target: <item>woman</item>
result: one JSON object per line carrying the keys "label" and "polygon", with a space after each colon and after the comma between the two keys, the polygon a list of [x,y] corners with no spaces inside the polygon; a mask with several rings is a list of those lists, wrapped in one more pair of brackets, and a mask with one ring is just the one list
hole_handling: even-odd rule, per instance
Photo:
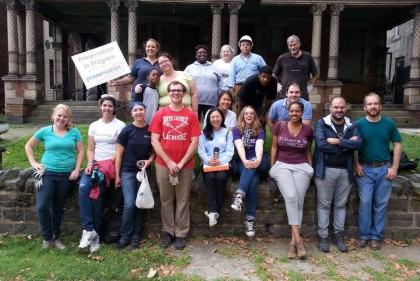
{"label": "woman", "polygon": [[234,143],[238,153],[240,160],[238,164],[238,171],[240,174],[240,179],[239,184],[234,201],[231,207],[236,210],[241,210],[244,197],[246,201],[246,219],[245,223],[246,229],[246,234],[251,237],[255,235],[254,223],[257,200],[259,179],[259,173],[265,173],[269,168],[269,161],[268,156],[264,155],[263,151],[264,139],[264,131],[261,127],[258,117],[254,109],[250,106],[246,106],[240,114],[237,126],[233,130],[233,135]]}
{"label": "woman", "polygon": [[198,109],[198,97],[197,88],[195,83],[191,75],[185,72],[181,71],[175,71],[173,67],[174,60],[173,57],[168,54],[161,54],[158,58],[158,62],[159,66],[163,73],[160,79],[159,83],[157,87],[160,97],[159,102],[159,106],[162,107],[169,105],[170,99],[168,95],[167,88],[170,83],[174,81],[178,81],[182,83],[187,89],[185,97],[183,98],[183,102],[184,106],[191,108],[196,113]]}
{"label": "woman", "polygon": [[146,53],[146,57],[136,60],[132,66],[129,76],[122,78],[122,79],[110,81],[108,82],[109,86],[127,85],[133,83],[132,92],[132,98],[134,98],[135,92],[135,85],[140,84],[147,84],[147,75],[151,69],[159,69],[157,59],[157,55],[159,51],[160,47],[159,42],[154,39],[150,38],[143,45]]}
{"label": "woman", "polygon": [[[230,92],[226,91],[222,91],[217,100],[218,107],[222,112],[224,116],[224,123],[225,127],[232,131],[235,126],[236,128],[237,122],[237,120],[236,113],[231,110],[230,109],[233,100],[232,95]],[[207,112],[204,118],[203,127],[205,127],[207,123],[206,119],[207,121],[208,112]]]}
{"label": "woman", "polygon": [[235,54],[234,49],[229,45],[223,45],[221,49],[220,55],[221,59],[214,61],[213,65],[218,69],[221,74],[224,84],[225,85],[229,84],[228,83],[229,73],[231,60],[232,60]]}
{"label": "woman", "polygon": [[120,233],[121,237],[116,246],[116,250],[120,250],[129,245],[132,250],[137,249],[140,244],[140,232],[143,222],[144,210],[136,207],[135,203],[140,183],[136,178],[138,170],[136,163],[140,160],[144,162],[144,168],[150,175],[150,167],[155,157],[155,153],[151,144],[151,134],[148,130],[149,126],[145,121],[146,111],[146,106],[140,102],[135,102],[130,105],[131,116],[135,119],[133,123],[123,128],[118,137],[115,167],[116,171],[115,188],[122,188],[124,200],[124,204],[121,229]]}
{"label": "woman", "polygon": [[[214,166],[227,165],[233,156],[234,149],[232,133],[225,127],[225,120],[223,112],[217,107],[210,109],[207,115],[206,126],[204,126],[203,133],[199,138],[199,143],[198,152],[203,164],[210,166]],[[229,169],[217,171],[203,172],[205,187],[207,206],[205,213],[209,220],[209,226],[211,227],[217,224],[217,219],[221,210],[225,192],[227,180],[229,176]],[[215,155],[215,148],[218,151]]]}
{"label": "woman", "polygon": [[[48,248],[52,246],[61,249],[66,248],[60,240],[61,231],[62,211],[63,205],[71,186],[70,181],[77,180],[83,160],[84,154],[84,148],[81,135],[78,129],[74,128],[71,119],[72,114],[70,109],[67,105],[59,104],[54,108],[51,118],[54,125],[44,127],[37,131],[31,139],[26,143],[25,148],[27,157],[31,165],[42,178],[42,182],[36,185],[36,204],[38,219],[40,223],[42,236],[44,240],[41,248]],[[35,160],[34,149],[40,142],[44,142],[45,150],[41,160],[41,164]],[[75,149],[77,152],[77,159],[75,156]]]}
{"label": "woman", "polygon": [[218,70],[211,62],[207,61],[207,55],[209,51],[207,47],[203,45],[199,45],[195,47],[195,56],[197,60],[186,68],[185,72],[189,73],[193,78],[196,84],[199,97],[198,102],[198,116],[199,120],[203,114],[203,117],[208,110],[216,106],[218,96],[224,86],[222,78],[220,73]]}
{"label": "woman", "polygon": [[313,174],[311,146],[313,138],[313,129],[308,125],[302,123],[302,118],[304,106],[301,102],[291,102],[289,109],[289,115],[290,121],[279,121],[274,127],[272,136],[271,163],[272,167],[270,171],[270,176],[275,180],[280,191],[285,201],[289,224],[291,227],[291,239],[288,250],[288,257],[291,259],[306,257],[306,251],[300,233],[300,229],[303,213],[304,198]]}
{"label": "woman", "polygon": [[[106,181],[102,181],[100,184],[99,196],[92,196],[91,191],[92,173],[94,169],[93,166],[99,165],[103,165],[104,169],[111,170],[115,173],[115,168],[113,164],[115,160],[116,144],[118,136],[125,125],[123,122],[115,118],[116,98],[111,95],[102,95],[100,102],[100,108],[102,112],[102,118],[94,122],[89,126],[88,135],[87,165],[79,183],[79,203],[83,228],[83,232],[79,248],[85,248],[90,245],[90,252],[98,251],[100,247],[99,240],[99,227],[102,209],[102,199],[107,187]],[[112,179],[108,178],[105,180],[109,181]]]}

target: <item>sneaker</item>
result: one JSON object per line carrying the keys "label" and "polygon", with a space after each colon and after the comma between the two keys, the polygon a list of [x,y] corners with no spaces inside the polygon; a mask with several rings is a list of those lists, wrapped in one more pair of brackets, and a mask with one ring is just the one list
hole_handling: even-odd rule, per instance
{"label": "sneaker", "polygon": [[254,222],[255,221],[245,221],[246,231],[246,235],[250,237],[253,237],[255,235]]}
{"label": "sneaker", "polygon": [[186,242],[185,238],[179,237],[177,237],[176,240],[175,245],[175,249],[178,250],[183,250],[186,246]]}
{"label": "sneaker", "polygon": [[297,255],[298,258],[301,259],[305,258],[306,256],[306,250],[302,239],[300,242],[296,243]]}
{"label": "sneaker", "polygon": [[366,247],[367,243],[368,245],[368,240],[367,240],[361,238],[357,239],[354,243],[354,246],[358,248],[362,248]]}
{"label": "sneaker", "polygon": [[238,197],[239,196],[235,197],[235,198],[231,206],[234,210],[240,211],[241,209],[242,203],[243,205],[242,197]]}
{"label": "sneaker", "polygon": [[209,218],[209,213],[210,212],[206,211],[204,213],[207,218]]}
{"label": "sneaker", "polygon": [[79,248],[84,248],[90,245],[92,237],[98,236],[95,230],[89,231],[83,230],[83,232],[82,237],[80,241]]}
{"label": "sneaker", "polygon": [[163,232],[163,237],[160,243],[160,248],[168,248],[170,245],[173,239],[173,236],[170,234],[166,232]]}
{"label": "sneaker", "polygon": [[96,236],[92,237],[90,247],[90,252],[92,253],[98,251],[100,248],[100,237],[95,231]]}
{"label": "sneaker", "polygon": [[342,233],[338,232],[339,233],[334,233],[333,238],[333,244],[336,245],[339,251],[344,253],[348,252],[348,248],[346,244],[344,239],[344,235]]}
{"label": "sneaker", "polygon": [[59,249],[64,249],[66,248],[64,244],[58,239],[54,239],[52,243],[52,247],[53,246]]}
{"label": "sneaker", "polygon": [[370,240],[370,248],[373,250],[380,250],[381,248],[381,241],[379,240]]}
{"label": "sneaker", "polygon": [[318,248],[321,252],[328,253],[330,252],[329,244],[328,243],[328,238],[324,238],[320,237],[318,239]]}
{"label": "sneaker", "polygon": [[124,242],[119,241],[116,246],[116,250],[119,251],[123,250],[123,249],[129,245],[130,245],[130,243]]}
{"label": "sneaker", "polygon": [[294,244],[289,244],[288,249],[288,254],[287,254],[289,259],[296,259],[297,257],[297,253],[296,248]]}
{"label": "sneaker", "polygon": [[48,241],[45,241],[44,239],[42,246],[43,250],[44,249],[50,248],[53,244],[53,239],[52,239]]}
{"label": "sneaker", "polygon": [[219,216],[219,214],[215,212],[211,212],[209,215],[209,226],[212,227],[216,225],[217,223],[217,219]]}
{"label": "sneaker", "polygon": [[130,249],[134,250],[139,248],[140,246],[140,239],[132,239],[131,243],[130,244]]}

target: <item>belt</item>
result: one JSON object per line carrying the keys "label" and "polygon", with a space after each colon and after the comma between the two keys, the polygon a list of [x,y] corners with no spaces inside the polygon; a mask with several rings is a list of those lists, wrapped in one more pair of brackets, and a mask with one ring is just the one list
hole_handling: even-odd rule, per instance
{"label": "belt", "polygon": [[368,166],[377,167],[383,166],[388,164],[390,161],[381,162],[377,163],[369,163],[361,161],[360,160],[360,164]]}
{"label": "belt", "polygon": [[235,83],[235,85],[243,85],[243,83]]}

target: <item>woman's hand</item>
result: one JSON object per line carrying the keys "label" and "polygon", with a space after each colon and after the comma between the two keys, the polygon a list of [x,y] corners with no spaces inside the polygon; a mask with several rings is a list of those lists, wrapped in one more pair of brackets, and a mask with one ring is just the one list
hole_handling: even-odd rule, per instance
{"label": "woman's hand", "polygon": [[252,166],[252,168],[258,168],[261,162],[261,160],[256,158],[255,158],[250,161]]}
{"label": "woman's hand", "polygon": [[135,86],[135,93],[139,93],[138,94],[142,92],[142,89],[140,84],[139,84]]}
{"label": "woman's hand", "polygon": [[84,171],[86,175],[91,175],[92,173],[92,164],[88,164],[86,168],[85,167]]}
{"label": "woman's hand", "polygon": [[117,81],[113,80],[112,80],[108,82],[108,85],[111,86],[116,86],[117,85]]}
{"label": "woman's hand", "polygon": [[43,165],[38,163],[39,162],[34,162],[32,163],[31,164],[31,165],[34,169],[39,170],[45,169]]}
{"label": "woman's hand", "polygon": [[208,161],[208,165],[211,166],[216,166],[220,165],[220,159],[216,158],[212,158]]}
{"label": "woman's hand", "polygon": [[69,177],[70,178],[68,179],[73,181],[78,179],[79,175],[79,172],[81,171],[75,170],[73,171],[72,171]]}
{"label": "woman's hand", "polygon": [[121,187],[121,179],[119,175],[116,175],[115,180],[115,189],[117,189]]}
{"label": "woman's hand", "polygon": [[244,167],[248,169],[250,169],[254,168],[254,163],[250,160],[245,160],[244,162],[243,160]]}

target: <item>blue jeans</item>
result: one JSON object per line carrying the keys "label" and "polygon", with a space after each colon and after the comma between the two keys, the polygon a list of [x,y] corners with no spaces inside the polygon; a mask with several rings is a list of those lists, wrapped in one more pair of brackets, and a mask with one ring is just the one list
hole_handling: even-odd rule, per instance
{"label": "blue jeans", "polygon": [[143,224],[144,210],[136,207],[135,203],[140,184],[140,183],[136,178],[137,173],[123,172],[121,174],[121,186],[123,193],[124,201],[124,205],[122,219],[121,231],[120,233],[121,237],[120,242],[123,243],[130,243],[132,239],[140,239],[140,231]]}
{"label": "blue jeans", "polygon": [[358,193],[360,200],[358,216],[359,228],[359,238],[367,240],[382,240],[382,232],[385,226],[387,213],[387,208],[392,189],[392,181],[385,178],[387,174],[390,164],[378,167],[374,167],[363,165],[363,169],[364,177],[355,176],[358,186]]}
{"label": "blue jeans", "polygon": [[38,218],[40,223],[42,236],[45,241],[50,241],[55,235],[55,239],[59,239],[61,232],[62,210],[66,197],[71,186],[69,180],[70,172],[55,172],[46,170],[42,178],[43,186],[40,190],[36,192],[36,205]]}
{"label": "blue jeans", "polygon": [[240,194],[245,198],[246,204],[246,220],[255,220],[256,216],[255,214],[256,210],[257,200],[258,195],[259,173],[263,173],[268,171],[270,165],[269,160],[267,155],[263,154],[262,160],[258,168],[254,169],[249,169],[245,168],[243,162],[239,160],[238,163],[238,172],[240,175],[239,185],[236,193]]}
{"label": "blue jeans", "polygon": [[99,229],[101,217],[102,209],[102,201],[105,193],[107,189],[106,182],[107,181],[103,181],[100,185],[100,195],[98,199],[93,199],[89,197],[91,189],[91,175],[86,175],[83,171],[79,184],[79,203],[80,207],[82,224],[84,230],[89,231],[94,230],[99,233]]}

